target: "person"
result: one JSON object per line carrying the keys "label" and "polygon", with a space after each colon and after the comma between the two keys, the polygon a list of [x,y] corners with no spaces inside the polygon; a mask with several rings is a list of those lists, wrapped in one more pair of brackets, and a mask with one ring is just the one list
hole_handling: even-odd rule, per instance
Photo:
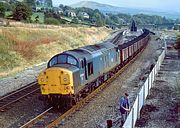
{"label": "person", "polygon": [[120,107],[121,119],[121,125],[122,127],[127,117],[128,113],[130,110],[130,105],[128,95],[129,97],[128,93],[125,93],[123,97],[121,97],[119,103]]}

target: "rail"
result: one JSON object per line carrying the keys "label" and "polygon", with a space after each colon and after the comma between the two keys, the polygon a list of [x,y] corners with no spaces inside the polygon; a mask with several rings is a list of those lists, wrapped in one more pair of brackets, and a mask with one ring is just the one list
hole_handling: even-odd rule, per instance
{"label": "rail", "polygon": [[49,108],[42,113],[37,116],[22,126],[19,128],[26,128],[33,125],[36,121],[42,118],[43,116],[47,115],[49,111],[53,109],[53,107],[51,107]]}
{"label": "rail", "polygon": [[33,82],[29,84],[22,88],[19,88],[21,89],[15,91],[0,98],[0,111],[3,112],[6,110],[7,110],[8,106],[9,106],[18,101],[19,101],[24,98],[27,97],[27,96],[32,94],[38,91],[39,89],[38,84],[37,86],[37,82]]}

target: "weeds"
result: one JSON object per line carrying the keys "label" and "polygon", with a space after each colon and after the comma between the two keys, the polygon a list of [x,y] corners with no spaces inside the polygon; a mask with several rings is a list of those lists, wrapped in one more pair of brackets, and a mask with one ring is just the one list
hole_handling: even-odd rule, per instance
{"label": "weeds", "polygon": [[94,44],[102,40],[107,37],[110,32],[108,29],[102,28],[98,28],[76,27],[66,27],[55,29],[26,28],[24,27],[8,27],[4,28],[0,28],[0,41],[1,39],[0,46],[0,76],[3,76],[1,75],[3,71],[5,72],[14,69],[24,69],[21,67],[25,67],[32,66],[39,63],[46,62],[55,54],[59,53],[63,51],[83,46],[85,45]]}

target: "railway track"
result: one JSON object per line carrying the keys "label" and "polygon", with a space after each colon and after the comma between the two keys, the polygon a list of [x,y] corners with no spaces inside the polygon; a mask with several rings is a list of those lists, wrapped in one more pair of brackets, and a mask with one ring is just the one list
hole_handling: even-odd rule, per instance
{"label": "railway track", "polygon": [[116,45],[118,45],[120,40],[121,40],[122,36],[123,36],[123,32],[124,30],[120,32],[112,39],[112,43]]}
{"label": "railway track", "polygon": [[33,82],[29,84],[24,87],[21,88],[13,92],[2,97],[0,97],[0,112],[3,112],[9,110],[11,107],[12,109],[13,104],[33,94],[40,92],[39,86],[38,86],[37,82]]}
{"label": "railway track", "polygon": [[63,119],[67,119],[69,117],[74,113],[77,111],[78,111],[84,107],[82,106],[84,106],[90,102],[94,97],[105,89],[112,82],[125,70],[126,70],[128,66],[134,62],[138,56],[142,53],[145,48],[140,52],[139,51],[138,55],[134,58],[122,68],[115,74],[109,79],[94,91],[78,102],[71,108],[65,112],[61,113],[63,112],[54,113],[52,112],[53,108],[53,107],[50,108],[45,111],[39,115],[22,126],[19,128],[42,127],[51,128],[59,125]]}
{"label": "railway track", "polygon": [[33,119],[28,122],[19,128],[25,128],[34,127],[36,128],[39,127],[37,128],[41,127],[45,127],[49,124],[53,122],[55,120],[60,116],[63,114],[60,112],[55,111],[53,108],[54,107],[51,107],[49,108],[42,113],[37,116]]}

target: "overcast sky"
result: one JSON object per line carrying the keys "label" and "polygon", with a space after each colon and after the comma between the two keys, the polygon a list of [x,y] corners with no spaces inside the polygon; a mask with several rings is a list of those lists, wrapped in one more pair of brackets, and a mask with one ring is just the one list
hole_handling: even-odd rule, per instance
{"label": "overcast sky", "polygon": [[[180,12],[180,0],[88,0],[91,1],[95,1],[95,2],[107,4],[121,7],[141,8],[156,9],[160,9],[160,11],[163,10],[167,11],[172,10],[174,12]],[[76,3],[80,1],[83,1],[81,0],[53,0],[53,5],[57,6],[58,5],[60,4],[69,5]]]}

